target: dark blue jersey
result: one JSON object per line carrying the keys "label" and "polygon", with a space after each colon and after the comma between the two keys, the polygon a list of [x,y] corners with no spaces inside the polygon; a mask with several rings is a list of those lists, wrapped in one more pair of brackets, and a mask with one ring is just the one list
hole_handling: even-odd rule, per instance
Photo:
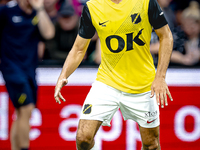
{"label": "dark blue jersey", "polygon": [[14,74],[20,72],[23,74],[26,74],[33,77],[35,74],[35,70],[37,66],[38,58],[37,52],[38,48],[38,43],[41,39],[41,38],[37,24],[38,24],[38,20],[36,16],[36,12],[34,11],[33,10],[32,14],[28,15],[20,9],[16,1],[11,1],[5,6],[0,7],[0,25],[2,29],[1,34],[1,42],[0,46],[1,56],[1,69],[4,75],[5,74],[10,74],[8,75]]}

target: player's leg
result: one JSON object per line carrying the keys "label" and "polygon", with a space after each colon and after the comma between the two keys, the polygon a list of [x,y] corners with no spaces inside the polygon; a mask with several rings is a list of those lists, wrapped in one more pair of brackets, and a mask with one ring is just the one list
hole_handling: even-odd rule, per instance
{"label": "player's leg", "polygon": [[139,124],[140,128],[140,131],[142,140],[143,150],[158,150],[160,149],[159,138],[159,127],[160,123],[159,114],[159,108],[156,101],[155,96],[151,99],[150,96],[151,92],[146,92],[144,93],[138,94],[134,94],[124,93],[120,104],[120,108],[122,113],[125,120],[130,119],[135,121]]}
{"label": "player's leg", "polygon": [[120,93],[119,91],[108,86],[96,80],[93,84],[91,89],[86,98],[82,108],[77,134],[76,140],[78,150],[88,150],[93,149],[91,150],[96,150],[96,149],[95,145],[93,148],[94,142],[94,137],[96,133],[101,125],[110,126],[110,122],[112,118],[115,113],[119,108],[118,99]]}
{"label": "player's leg", "polygon": [[94,144],[94,137],[95,135],[102,123],[102,121],[94,120],[88,120],[80,119],[77,132],[76,141],[77,149],[80,150],[91,150],[89,149],[93,148]]}
{"label": "player's leg", "polygon": [[18,110],[17,123],[16,121],[17,125],[17,133],[19,145],[21,149],[28,149],[29,147],[30,142],[29,139],[29,133],[30,129],[29,120],[31,116],[32,111],[35,107],[35,105],[33,104],[29,104],[24,106],[23,106],[18,109],[17,112]]}
{"label": "player's leg", "polygon": [[145,128],[140,126],[140,132],[142,140],[142,150],[160,150],[159,134],[159,126],[154,128]]}
{"label": "player's leg", "polygon": [[15,150],[28,149],[29,145],[29,132],[30,128],[29,124],[29,120],[31,116],[31,113],[35,106],[37,97],[37,85],[35,79],[36,78],[30,78],[23,74],[23,71],[18,70],[17,72],[15,69],[15,73],[11,74],[3,74],[4,79],[6,83],[6,87],[9,94],[11,100],[13,104],[16,109],[16,115],[17,115],[16,119],[12,124],[10,136],[12,150]]}
{"label": "player's leg", "polygon": [[12,123],[10,134],[11,148],[11,150],[19,150],[19,148],[20,150],[19,145],[16,139],[17,139],[17,120],[14,120]]}
{"label": "player's leg", "polygon": [[35,104],[29,104],[25,106],[23,106],[21,107],[16,110],[16,113],[17,117],[15,121],[13,121],[11,129],[10,137],[11,141],[11,146],[12,150],[21,150],[22,148],[27,149],[29,148],[29,133],[30,129],[29,120],[31,116],[31,113],[35,106],[33,105]]}

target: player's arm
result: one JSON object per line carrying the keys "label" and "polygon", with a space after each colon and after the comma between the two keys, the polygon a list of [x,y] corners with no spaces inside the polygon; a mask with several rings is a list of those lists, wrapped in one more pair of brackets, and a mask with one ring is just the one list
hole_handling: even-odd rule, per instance
{"label": "player's arm", "polygon": [[57,103],[61,103],[60,99],[62,99],[64,102],[65,100],[62,96],[60,92],[61,88],[68,83],[67,79],[77,68],[81,62],[85,54],[87,49],[90,42],[90,39],[85,39],[81,37],[78,35],[72,48],[68,55],[63,67],[62,71],[58,79],[55,89],[54,97]]}
{"label": "player's arm", "polygon": [[162,109],[163,108],[165,103],[166,107],[168,105],[167,98],[167,94],[169,97],[171,101],[172,99],[172,97],[170,93],[167,85],[165,80],[166,74],[172,51],[173,43],[173,39],[172,34],[170,30],[168,25],[165,25],[165,26],[159,29],[155,30],[155,31],[159,38],[160,43],[159,52],[159,58],[158,62],[156,75],[151,88],[152,96],[153,96],[155,92],[157,101],[158,104],[161,104]]}
{"label": "player's arm", "polygon": [[95,29],[92,23],[90,14],[87,5],[85,5],[83,9],[83,10],[80,23],[79,33],[71,50],[67,57],[66,61],[65,62],[61,73],[58,79],[55,89],[54,97],[57,103],[61,103],[60,99],[64,101],[65,101],[60,92],[61,88],[68,83],[67,78],[74,72],[81,62],[85,54],[91,39],[95,33],[96,30]]}
{"label": "player's arm", "polygon": [[50,39],[54,37],[55,33],[55,29],[53,24],[49,17],[44,8],[43,1],[45,0],[29,0],[29,1],[32,6],[36,11],[39,22],[38,25],[39,30],[44,39]]}
{"label": "player's arm", "polygon": [[163,12],[156,0],[150,0],[149,3],[149,11],[148,9],[149,21],[150,23],[153,27],[157,35],[158,35],[160,44],[159,49],[159,58],[158,62],[156,75],[151,87],[151,97],[153,97],[155,93],[156,95],[156,99],[159,106],[161,104],[162,109],[164,107],[164,103],[166,105],[168,105],[167,98],[167,94],[172,101],[172,98],[165,80],[166,73],[169,63],[172,51],[173,41],[172,33],[171,32],[168,25]]}
{"label": "player's arm", "polygon": [[77,37],[73,46],[71,50],[68,55],[63,67],[62,71],[58,80],[67,79],[76,69],[79,65],[83,59],[83,58],[85,55],[87,49],[90,42],[90,39],[85,39],[81,37],[78,34]]}

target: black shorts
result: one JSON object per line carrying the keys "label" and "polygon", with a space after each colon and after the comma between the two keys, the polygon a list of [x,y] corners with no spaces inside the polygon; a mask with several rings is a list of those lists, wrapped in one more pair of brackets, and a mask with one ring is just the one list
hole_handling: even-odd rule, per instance
{"label": "black shorts", "polygon": [[13,74],[12,75],[3,73],[3,75],[6,85],[7,90],[9,94],[11,100],[15,108],[19,108],[19,107],[27,105],[33,103],[35,106],[37,99],[37,84],[35,78],[36,77],[30,77],[26,75],[21,73]]}

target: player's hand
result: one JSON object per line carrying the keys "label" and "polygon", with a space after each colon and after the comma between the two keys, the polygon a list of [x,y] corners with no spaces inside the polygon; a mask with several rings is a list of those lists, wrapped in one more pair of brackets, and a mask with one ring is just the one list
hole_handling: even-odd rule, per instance
{"label": "player's hand", "polygon": [[151,99],[154,95],[155,93],[156,95],[156,99],[159,106],[161,103],[161,108],[164,108],[164,104],[166,106],[168,105],[167,98],[167,94],[168,96],[172,102],[173,100],[171,94],[166,83],[165,79],[163,78],[155,78],[155,79],[152,84],[151,89],[151,97],[150,95]]}
{"label": "player's hand", "polygon": [[63,80],[59,80],[56,85],[54,95],[54,97],[57,103],[61,104],[61,103],[60,99],[65,102],[66,101],[63,96],[62,96],[60,91],[62,90],[60,89],[68,83],[68,80],[66,79],[61,79]]}
{"label": "player's hand", "polygon": [[41,9],[39,8],[44,8],[44,0],[28,0],[31,6],[36,10]]}

